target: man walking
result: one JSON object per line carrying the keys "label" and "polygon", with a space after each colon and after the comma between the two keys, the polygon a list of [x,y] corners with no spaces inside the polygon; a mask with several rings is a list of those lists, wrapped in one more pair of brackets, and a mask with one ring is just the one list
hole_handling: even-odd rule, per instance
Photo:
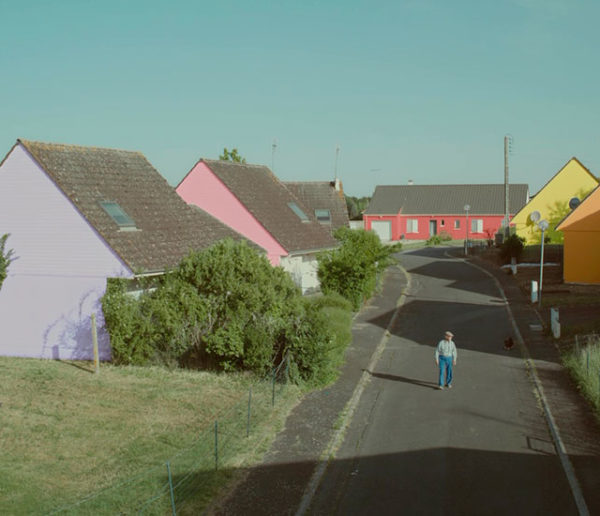
{"label": "man walking", "polygon": [[447,330],[445,333],[444,339],[438,343],[435,353],[435,359],[436,363],[439,367],[439,380],[438,389],[443,390],[444,386],[448,388],[452,388],[452,369],[453,365],[456,365],[457,356],[457,352],[455,344],[452,339],[454,334]]}

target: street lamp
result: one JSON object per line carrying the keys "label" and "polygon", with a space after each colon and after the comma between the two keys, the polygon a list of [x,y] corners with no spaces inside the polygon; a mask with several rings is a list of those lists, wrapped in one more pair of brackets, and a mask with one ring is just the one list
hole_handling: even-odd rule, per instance
{"label": "street lamp", "polygon": [[471,205],[467,204],[463,207],[466,212],[466,229],[465,250],[465,257],[468,253],[468,246],[469,226],[469,214],[470,206]]}
{"label": "street lamp", "polygon": [[542,296],[543,267],[544,251],[544,239],[545,241],[544,232],[548,229],[549,225],[547,220],[543,219],[537,224],[541,231],[541,245],[540,268],[539,292],[538,299],[538,307],[541,308]]}

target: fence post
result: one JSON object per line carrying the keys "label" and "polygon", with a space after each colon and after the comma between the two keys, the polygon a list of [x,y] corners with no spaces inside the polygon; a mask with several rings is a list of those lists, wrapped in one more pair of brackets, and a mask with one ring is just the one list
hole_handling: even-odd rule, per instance
{"label": "fence post", "polygon": [[176,512],[174,494],[172,479],[172,476],[169,462],[166,463],[168,475],[168,480],[170,491],[170,495],[172,511],[173,516],[176,516]]}
{"label": "fence post", "polygon": [[285,383],[288,384],[289,382],[289,371],[290,359],[289,350],[286,354],[286,362],[285,379]]}
{"label": "fence post", "polygon": [[215,420],[214,432],[215,440],[215,472],[218,468],[218,420]]}
{"label": "fence post", "polygon": [[276,375],[276,371],[274,368],[272,378],[272,406],[276,405],[275,404],[275,385]]}
{"label": "fence post", "polygon": [[92,312],[91,317],[91,329],[92,333],[93,351],[95,374],[99,374],[99,357],[98,346],[97,335],[96,318],[96,314]]}
{"label": "fence post", "polygon": [[249,437],[250,430],[251,410],[251,404],[252,390],[250,386],[249,390],[248,401],[247,420],[247,437]]}

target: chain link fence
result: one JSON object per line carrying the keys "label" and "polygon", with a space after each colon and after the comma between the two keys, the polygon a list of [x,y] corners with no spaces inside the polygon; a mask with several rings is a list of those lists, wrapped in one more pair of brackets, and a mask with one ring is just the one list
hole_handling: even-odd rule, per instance
{"label": "chain link fence", "polygon": [[157,464],[119,482],[93,493],[73,503],[56,508],[48,514],[61,515],[142,514],[146,515],[165,514],[196,514],[209,503],[216,490],[230,477],[233,470],[243,466],[245,457],[252,455],[257,444],[252,438],[273,421],[276,402],[285,396],[288,384],[288,361],[284,358],[280,365],[261,380],[253,383],[245,397],[218,417],[212,424],[200,430],[197,440],[174,455]]}

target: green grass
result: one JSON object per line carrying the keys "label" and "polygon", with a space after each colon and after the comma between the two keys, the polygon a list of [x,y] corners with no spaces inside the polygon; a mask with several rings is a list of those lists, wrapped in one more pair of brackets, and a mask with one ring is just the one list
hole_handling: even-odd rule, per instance
{"label": "green grass", "polygon": [[[99,375],[92,374],[90,364],[0,357],[0,374],[2,378],[0,416],[2,423],[0,434],[0,514],[41,514],[67,505],[67,514],[102,514],[127,513],[161,494],[148,508],[151,514],[165,512],[169,507],[166,461],[170,462],[174,482],[179,483],[176,493],[178,507],[196,513],[227,484],[235,472],[258,462],[300,396],[298,387],[277,385],[276,408],[271,407],[272,385],[245,374],[219,374],[155,368],[117,367],[102,365]],[[219,471],[215,473],[214,440],[214,421],[219,420]],[[246,437],[249,388],[252,388],[252,416],[250,438]],[[90,495],[92,500],[71,506]]]}
{"label": "green grass", "polygon": [[574,379],[583,395],[589,400],[593,407],[596,416],[600,418],[600,337],[596,334],[583,337],[579,337],[576,344],[567,352],[563,355],[563,362]]}

